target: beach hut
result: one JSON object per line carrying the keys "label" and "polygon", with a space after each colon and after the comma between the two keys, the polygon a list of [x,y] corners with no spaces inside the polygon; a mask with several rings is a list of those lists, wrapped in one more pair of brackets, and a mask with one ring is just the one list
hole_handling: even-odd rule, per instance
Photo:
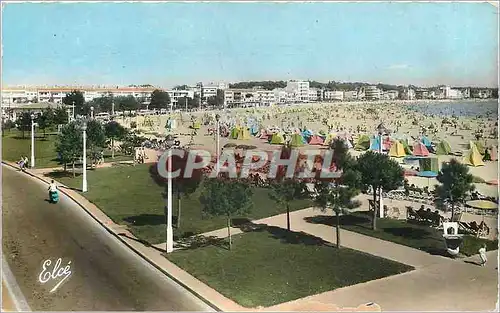
{"label": "beach hut", "polygon": [[240,128],[238,132],[237,139],[240,140],[249,140],[250,138],[250,133],[248,129],[249,128]]}
{"label": "beach hut", "polygon": [[370,150],[377,151],[379,151],[381,146],[381,144],[380,140],[378,136],[374,136],[370,141]]}
{"label": "beach hut", "polygon": [[486,151],[484,143],[480,141],[475,141],[474,144],[475,144],[477,148],[479,153],[482,155],[486,154],[485,153],[485,149]]}
{"label": "beach hut", "polygon": [[326,137],[323,143],[323,145],[328,146],[330,145],[334,138],[336,138],[336,134],[330,133],[326,136]]}
{"label": "beach hut", "polygon": [[398,158],[401,157],[405,157],[406,155],[406,153],[403,144],[399,141],[395,141],[392,145],[389,151],[389,156]]}
{"label": "beach hut", "polygon": [[413,147],[413,155],[416,156],[427,156],[429,155],[429,151],[428,150],[424,144],[420,142],[416,142]]}
{"label": "beach hut", "polygon": [[231,131],[230,138],[233,139],[237,139],[239,134],[239,127],[233,127]]}
{"label": "beach hut", "polygon": [[314,135],[310,137],[309,144],[312,145],[322,145],[324,141],[321,137],[317,135]]}
{"label": "beach hut", "polygon": [[436,155],[449,155],[451,152],[451,147],[449,143],[445,140],[443,140],[437,145],[436,150]]}
{"label": "beach hut", "polygon": [[484,166],[484,162],[482,161],[482,157],[477,148],[475,144],[471,141],[470,144],[470,150],[469,150],[464,158],[464,163],[468,165],[476,167],[479,166]]}
{"label": "beach hut", "polygon": [[363,134],[362,136],[361,134],[357,140],[355,147],[356,150],[366,151],[367,150],[370,148],[370,139],[368,135]]}
{"label": "beach hut", "polygon": [[292,134],[290,142],[290,146],[293,147],[299,147],[304,145],[304,141],[303,137],[299,134]]}
{"label": "beach hut", "polygon": [[259,128],[258,126],[254,124],[254,125],[251,126],[250,131],[250,132],[252,136],[257,136],[255,135],[259,134]]}
{"label": "beach hut", "polygon": [[276,133],[272,135],[270,142],[270,144],[283,144],[285,143],[283,135],[279,133]]}
{"label": "beach hut", "polygon": [[400,140],[400,141],[402,144],[404,148],[406,154],[408,155],[412,155],[413,153],[411,149],[408,144],[407,140]]}

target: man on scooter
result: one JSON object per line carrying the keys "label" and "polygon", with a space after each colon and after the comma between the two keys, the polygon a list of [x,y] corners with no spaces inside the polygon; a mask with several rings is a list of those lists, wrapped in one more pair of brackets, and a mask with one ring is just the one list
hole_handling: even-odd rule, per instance
{"label": "man on scooter", "polygon": [[56,198],[57,200],[57,186],[54,181],[53,179],[50,184],[48,189],[49,191],[49,198],[51,201],[55,201]]}

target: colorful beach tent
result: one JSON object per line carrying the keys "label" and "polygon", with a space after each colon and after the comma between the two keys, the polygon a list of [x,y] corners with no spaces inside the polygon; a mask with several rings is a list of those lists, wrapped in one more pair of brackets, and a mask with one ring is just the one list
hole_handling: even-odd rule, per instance
{"label": "colorful beach tent", "polygon": [[370,150],[379,151],[380,151],[381,144],[380,140],[378,136],[374,136],[376,137],[371,138],[370,143]]}
{"label": "colorful beach tent", "polygon": [[239,134],[239,129],[240,131],[239,127],[233,127],[231,131],[230,137],[233,139],[237,139]]}
{"label": "colorful beach tent", "polygon": [[486,149],[485,148],[485,144],[484,146],[483,142],[479,141],[475,141],[474,144],[475,144],[477,148],[479,153],[483,155],[484,155]]}
{"label": "colorful beach tent", "polygon": [[430,140],[425,136],[422,136],[421,141],[421,143],[425,145],[428,148],[432,146],[432,144]]}
{"label": "colorful beach tent", "polygon": [[251,135],[256,136],[259,132],[259,127],[256,125],[252,125],[250,130],[251,134]]}
{"label": "colorful beach tent", "polygon": [[283,135],[279,133],[276,133],[272,135],[270,142],[270,144],[283,144],[285,143]]}
{"label": "colorful beach tent", "polygon": [[389,151],[389,156],[394,157],[405,157],[406,155],[405,150],[403,144],[399,141],[395,141],[392,145]]}
{"label": "colorful beach tent", "polygon": [[248,129],[249,128],[240,128],[238,132],[237,140],[249,140],[250,138],[250,133]]}
{"label": "colorful beach tent", "polygon": [[290,145],[292,147],[299,147],[304,145],[304,141],[303,137],[299,134],[294,134],[291,136]]}
{"label": "colorful beach tent", "polygon": [[369,136],[364,134],[365,135],[360,135],[358,139],[357,140],[355,147],[356,150],[360,150],[365,151],[369,149],[370,147],[370,138]]}
{"label": "colorful beach tent", "polygon": [[194,123],[193,121],[192,128],[195,129],[200,129],[201,127],[201,123],[197,121],[195,121]]}
{"label": "colorful beach tent", "polygon": [[468,165],[476,167],[479,166],[484,166],[484,162],[482,161],[482,157],[477,148],[475,144],[471,141],[470,144],[470,150],[469,150],[464,158],[464,163]]}
{"label": "colorful beach tent", "polygon": [[401,144],[402,143],[405,150],[405,153],[408,155],[412,155],[412,151],[409,146],[407,140],[400,140]]}
{"label": "colorful beach tent", "polygon": [[333,140],[336,136],[336,134],[333,134],[331,133],[327,135],[323,143],[323,145],[328,146],[330,145]]}
{"label": "colorful beach tent", "polygon": [[413,155],[416,156],[427,156],[429,155],[429,151],[428,150],[423,143],[419,142],[418,142],[414,144],[413,149]]}
{"label": "colorful beach tent", "polygon": [[445,140],[443,140],[437,145],[436,150],[436,155],[447,155],[451,153],[451,147],[449,143]]}
{"label": "colorful beach tent", "polygon": [[312,145],[322,145],[324,141],[321,137],[317,135],[314,135],[310,137],[309,144]]}

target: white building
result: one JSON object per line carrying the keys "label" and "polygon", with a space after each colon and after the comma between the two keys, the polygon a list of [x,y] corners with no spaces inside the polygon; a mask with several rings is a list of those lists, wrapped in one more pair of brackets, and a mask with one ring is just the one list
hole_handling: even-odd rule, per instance
{"label": "white building", "polygon": [[224,90],[228,88],[228,85],[225,83],[208,83],[210,84],[200,86],[201,92],[201,98],[206,101],[208,98],[217,96],[217,90]]}
{"label": "white building", "polygon": [[382,98],[386,100],[393,100],[398,98],[399,94],[400,93],[396,90],[386,90],[388,91],[384,91],[382,95]]}
{"label": "white building", "polygon": [[274,95],[275,102],[278,103],[286,103],[288,99],[287,95],[287,91],[283,88],[276,88],[272,90],[272,91]]}
{"label": "white building", "polygon": [[[195,92],[192,90],[167,90],[168,95],[169,94],[171,101],[171,105],[175,107],[178,103],[179,102],[179,98],[189,98],[193,99],[194,97]],[[186,103],[180,103],[181,106],[185,104]]]}
{"label": "white building", "polygon": [[25,103],[34,101],[37,96],[37,92],[36,89],[14,88],[6,88],[2,90],[2,104],[10,105],[15,106],[20,103]]}
{"label": "white building", "polygon": [[324,99],[328,101],[340,101],[344,100],[344,92],[342,91],[325,91],[324,94]]}
{"label": "white building", "polygon": [[254,88],[254,93],[256,93],[256,96],[259,102],[263,105],[269,106],[271,104],[276,102],[276,100],[274,92],[272,90],[260,89],[255,90]]}
{"label": "white building", "polygon": [[381,90],[376,86],[366,86],[361,88],[365,89],[364,90],[364,98],[368,100],[378,100],[382,98],[382,90]]}
{"label": "white building", "polygon": [[442,92],[443,90],[444,98],[447,99],[462,99],[463,97],[462,93],[461,91],[457,89],[453,89],[449,86],[444,86],[446,87],[441,87]]}
{"label": "white building", "polygon": [[310,94],[309,93],[309,82],[307,81],[288,81],[285,90],[289,93],[293,94],[294,96],[294,101],[299,102],[308,102]]}
{"label": "white building", "polygon": [[321,97],[319,95],[319,89],[315,88],[309,88],[309,101],[317,101],[321,100]]}

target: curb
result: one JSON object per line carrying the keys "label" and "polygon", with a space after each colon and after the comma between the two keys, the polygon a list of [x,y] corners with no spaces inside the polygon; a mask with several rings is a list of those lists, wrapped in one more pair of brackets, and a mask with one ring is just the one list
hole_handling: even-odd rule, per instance
{"label": "curb", "polygon": [[[203,297],[198,293],[163,269],[144,255],[138,250],[132,246],[124,240],[104,223],[97,218],[78,201],[72,196],[63,190],[58,190],[62,193],[75,202],[79,206],[89,215],[102,226],[105,230],[116,238],[126,246],[158,270],[178,284],[190,292],[198,298],[203,302],[218,312],[222,312],[222,310],[208,300]],[[35,174],[28,171],[23,172],[47,184],[50,182],[41,177]],[[1,163],[14,169],[18,169],[15,166],[4,161]],[[67,186],[61,184],[62,186],[67,187]]]}

